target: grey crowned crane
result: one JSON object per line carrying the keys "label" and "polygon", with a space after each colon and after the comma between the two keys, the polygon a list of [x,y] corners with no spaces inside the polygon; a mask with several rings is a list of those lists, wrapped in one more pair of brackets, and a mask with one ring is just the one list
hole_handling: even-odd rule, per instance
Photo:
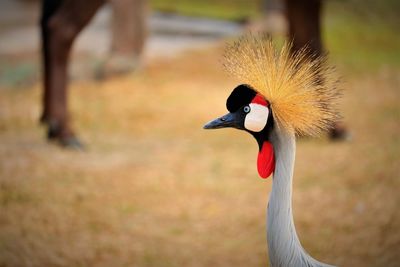
{"label": "grey crowned crane", "polygon": [[330,266],[314,259],[305,251],[300,242],[295,229],[292,211],[292,185],[296,146],[295,135],[309,135],[314,136],[329,128],[337,118],[335,104],[338,94],[335,76],[322,57],[314,60],[308,60],[306,51],[301,51],[292,57],[289,52],[290,45],[286,44],[278,52],[268,37],[248,34],[226,48],[224,65],[227,71],[237,78],[242,84],[236,87],[228,98],[226,105],[229,113],[206,124],[204,129],[215,129],[227,127],[231,127],[248,132],[255,138],[259,146],[257,165],[259,175],[263,178],[273,176],[272,187],[267,212],[267,237],[270,266],[275,267],[291,267]]}

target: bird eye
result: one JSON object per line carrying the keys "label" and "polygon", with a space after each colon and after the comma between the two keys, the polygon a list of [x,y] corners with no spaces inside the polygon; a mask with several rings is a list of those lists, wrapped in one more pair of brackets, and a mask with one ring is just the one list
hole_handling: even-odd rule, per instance
{"label": "bird eye", "polygon": [[249,113],[250,111],[251,110],[249,106],[245,106],[243,109],[243,110],[245,113]]}

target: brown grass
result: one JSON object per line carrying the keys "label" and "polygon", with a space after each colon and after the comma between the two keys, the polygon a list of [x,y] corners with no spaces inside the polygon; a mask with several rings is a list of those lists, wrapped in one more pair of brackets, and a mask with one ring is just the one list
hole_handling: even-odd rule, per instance
{"label": "brown grass", "polygon": [[[76,82],[71,87],[71,105],[76,128],[89,146],[89,151],[82,153],[62,150],[43,141],[43,129],[38,127],[40,88],[0,89],[0,266],[189,266],[266,266],[265,211],[272,180],[258,179],[256,169],[256,143],[244,133],[233,130],[209,132],[201,129],[205,122],[225,112],[225,100],[234,84],[221,70],[218,60],[221,50],[194,52],[180,58],[155,62],[141,73],[104,82]],[[295,222],[303,245],[317,259],[342,266],[399,266],[400,259],[399,172],[400,141],[399,71],[388,68],[376,73],[345,77],[344,117],[354,136],[353,141],[344,143],[331,143],[324,139],[308,139],[299,141],[295,175],[294,194]]]}

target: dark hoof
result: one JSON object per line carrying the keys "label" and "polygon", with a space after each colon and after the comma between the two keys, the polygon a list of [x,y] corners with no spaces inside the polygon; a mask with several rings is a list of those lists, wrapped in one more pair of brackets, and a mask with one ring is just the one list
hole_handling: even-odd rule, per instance
{"label": "dark hoof", "polygon": [[55,127],[49,127],[47,133],[47,137],[49,141],[53,141],[65,148],[82,151],[85,150],[85,146],[83,144],[77,137],[72,134],[61,134],[59,128]]}
{"label": "dark hoof", "polygon": [[64,138],[61,138],[59,141],[59,142],[63,147],[74,150],[83,151],[85,150],[85,146],[83,144],[79,139],[74,136],[70,137]]}
{"label": "dark hoof", "polygon": [[59,138],[60,138],[60,132],[58,127],[51,127],[51,125],[48,129],[47,134],[47,139],[50,140],[55,140]]}
{"label": "dark hoof", "polygon": [[340,129],[334,128],[329,132],[329,136],[330,140],[335,141],[349,141],[351,140],[351,136],[347,129],[343,129],[339,128]]}
{"label": "dark hoof", "polygon": [[351,136],[346,126],[343,122],[336,122],[333,126],[333,127],[329,132],[329,136],[330,140],[335,141],[349,141],[351,140]]}

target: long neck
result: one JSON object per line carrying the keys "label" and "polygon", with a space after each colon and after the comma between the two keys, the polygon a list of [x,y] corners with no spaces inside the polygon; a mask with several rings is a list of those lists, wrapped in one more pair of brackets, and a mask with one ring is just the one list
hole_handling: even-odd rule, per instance
{"label": "long neck", "polygon": [[319,262],[314,259],[307,254],[301,245],[296,232],[293,219],[292,208],[292,183],[296,148],[294,135],[280,130],[277,126],[272,132],[270,138],[273,145],[276,158],[275,170],[273,178],[272,191],[270,196],[267,214],[267,232],[270,263],[272,267],[294,266],[298,267],[307,266],[330,266]]}

